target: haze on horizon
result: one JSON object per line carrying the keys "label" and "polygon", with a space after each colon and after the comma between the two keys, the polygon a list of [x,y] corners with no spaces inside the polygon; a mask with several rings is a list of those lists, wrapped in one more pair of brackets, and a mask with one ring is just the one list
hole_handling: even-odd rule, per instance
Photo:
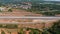
{"label": "haze on horizon", "polygon": [[60,0],[43,0],[46,1],[60,1]]}

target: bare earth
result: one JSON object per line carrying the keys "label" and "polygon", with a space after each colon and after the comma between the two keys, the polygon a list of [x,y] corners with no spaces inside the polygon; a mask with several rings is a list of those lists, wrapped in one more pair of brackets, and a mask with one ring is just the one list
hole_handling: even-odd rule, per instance
{"label": "bare earth", "polygon": [[11,34],[18,34],[17,29],[12,29],[0,28],[0,33],[1,34],[1,33],[3,30],[5,34],[10,34],[11,31]]}
{"label": "bare earth", "polygon": [[27,10],[16,9],[12,9],[13,12],[2,12],[1,11],[0,16],[43,16],[41,14],[37,14],[30,12],[25,11]]}

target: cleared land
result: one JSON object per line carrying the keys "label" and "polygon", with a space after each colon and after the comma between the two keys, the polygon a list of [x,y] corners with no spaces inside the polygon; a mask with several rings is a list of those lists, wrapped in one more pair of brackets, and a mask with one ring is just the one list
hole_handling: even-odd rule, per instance
{"label": "cleared land", "polygon": [[2,12],[1,11],[0,16],[43,16],[41,14],[37,14],[30,12],[25,11],[27,10],[17,9],[12,9],[12,12]]}

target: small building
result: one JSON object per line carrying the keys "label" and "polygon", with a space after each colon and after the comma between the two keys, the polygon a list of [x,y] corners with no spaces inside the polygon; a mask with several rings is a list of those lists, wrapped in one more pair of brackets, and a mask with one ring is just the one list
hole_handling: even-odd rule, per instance
{"label": "small building", "polygon": [[31,6],[27,5],[21,5],[20,8],[25,9],[31,9]]}
{"label": "small building", "polygon": [[0,11],[5,11],[7,9],[4,7],[0,7]]}
{"label": "small building", "polygon": [[0,11],[8,11],[8,10],[12,8],[10,7],[6,8],[8,7],[0,7]]}

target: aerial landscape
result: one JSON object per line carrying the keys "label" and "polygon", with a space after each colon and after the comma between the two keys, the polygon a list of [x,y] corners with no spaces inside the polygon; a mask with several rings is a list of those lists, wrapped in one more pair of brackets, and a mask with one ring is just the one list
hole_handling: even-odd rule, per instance
{"label": "aerial landscape", "polygon": [[[60,24],[60,19],[54,18],[56,19],[48,18],[50,19],[45,18],[47,19],[35,19],[27,18],[29,19],[23,18],[12,18],[14,19],[10,18],[0,18],[0,34],[55,34],[53,33],[59,34],[60,32],[60,26],[59,28]],[[56,29],[55,30],[55,28],[56,28]],[[53,29],[54,29],[54,30],[53,31]]]}
{"label": "aerial landscape", "polygon": [[60,0],[0,0],[0,34],[60,34]]}
{"label": "aerial landscape", "polygon": [[60,16],[60,1],[50,1],[38,0],[0,0],[0,16]]}

